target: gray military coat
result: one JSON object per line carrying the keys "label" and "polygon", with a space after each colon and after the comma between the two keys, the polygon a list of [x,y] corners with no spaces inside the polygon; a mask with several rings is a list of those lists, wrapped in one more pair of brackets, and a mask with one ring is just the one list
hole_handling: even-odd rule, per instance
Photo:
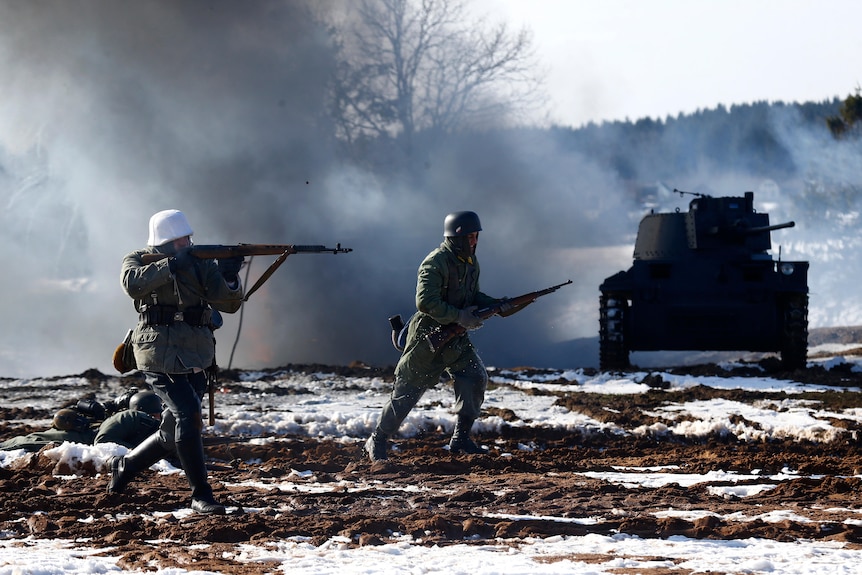
{"label": "gray military coat", "polygon": [[[175,309],[179,312],[187,312],[186,317],[199,317],[212,309],[227,313],[233,313],[240,310],[244,291],[239,281],[233,290],[222,277],[214,260],[195,260],[191,267],[171,274],[167,258],[144,265],[142,258],[143,254],[158,253],[154,247],[130,252],[123,260],[121,282],[125,291],[134,301],[135,310],[144,317],[148,309]],[[133,333],[131,341],[138,370],[164,373],[189,373],[197,369],[207,369],[213,364],[215,353],[215,339],[211,326],[191,323],[181,320],[163,324],[150,325],[145,321],[139,321]]]}

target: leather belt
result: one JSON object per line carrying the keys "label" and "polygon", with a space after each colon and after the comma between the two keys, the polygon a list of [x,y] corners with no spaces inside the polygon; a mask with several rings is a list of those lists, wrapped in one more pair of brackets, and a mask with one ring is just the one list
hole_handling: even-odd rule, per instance
{"label": "leather belt", "polygon": [[196,307],[192,307],[181,310],[174,306],[154,305],[156,306],[149,306],[139,314],[139,319],[141,323],[148,326],[157,325],[171,325],[175,323],[184,322],[193,326],[206,326],[210,325],[212,317],[212,311],[210,308]]}

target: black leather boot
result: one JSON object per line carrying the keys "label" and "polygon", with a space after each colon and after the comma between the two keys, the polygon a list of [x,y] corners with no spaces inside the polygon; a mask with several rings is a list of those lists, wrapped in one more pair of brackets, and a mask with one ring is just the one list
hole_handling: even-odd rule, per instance
{"label": "black leather boot", "polygon": [[375,431],[365,443],[364,450],[368,457],[373,462],[380,461],[384,461],[388,459],[388,438],[379,431]]}
{"label": "black leather boot", "polygon": [[128,484],[138,472],[149,467],[172,453],[164,444],[158,432],[156,432],[130,451],[124,456],[114,456],[108,462],[111,475],[107,488],[108,493],[122,493]]}
{"label": "black leather boot", "polygon": [[176,443],[177,453],[192,491],[191,507],[194,511],[204,514],[224,515],[226,511],[224,506],[216,502],[210,485],[208,481],[202,442],[198,441],[181,441]]}
{"label": "black leather boot", "polygon": [[485,454],[489,451],[475,443],[469,436],[474,419],[459,416],[451,439],[449,443],[450,452],[454,454],[460,453],[475,454]]}

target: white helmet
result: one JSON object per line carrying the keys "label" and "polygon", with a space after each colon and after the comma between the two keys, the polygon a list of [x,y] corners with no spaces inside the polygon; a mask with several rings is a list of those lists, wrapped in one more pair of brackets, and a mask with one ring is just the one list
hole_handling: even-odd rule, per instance
{"label": "white helmet", "polygon": [[193,231],[185,216],[181,211],[173,209],[159,211],[151,217],[149,223],[149,233],[148,246],[160,246],[180,238],[193,235]]}

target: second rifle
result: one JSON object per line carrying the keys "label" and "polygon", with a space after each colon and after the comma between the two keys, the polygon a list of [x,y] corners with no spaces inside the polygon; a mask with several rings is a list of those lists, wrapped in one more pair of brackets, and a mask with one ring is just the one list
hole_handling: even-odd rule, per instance
{"label": "second rifle", "polygon": [[[571,279],[560,284],[512,298],[506,299],[497,304],[476,310],[473,314],[483,320],[496,315],[509,315],[531,303],[540,297],[554,292],[566,285],[573,283]],[[436,353],[447,343],[456,337],[466,333],[467,329],[455,322],[441,327],[424,337],[432,352]],[[508,305],[513,310],[508,313],[502,313],[502,309]]]}

